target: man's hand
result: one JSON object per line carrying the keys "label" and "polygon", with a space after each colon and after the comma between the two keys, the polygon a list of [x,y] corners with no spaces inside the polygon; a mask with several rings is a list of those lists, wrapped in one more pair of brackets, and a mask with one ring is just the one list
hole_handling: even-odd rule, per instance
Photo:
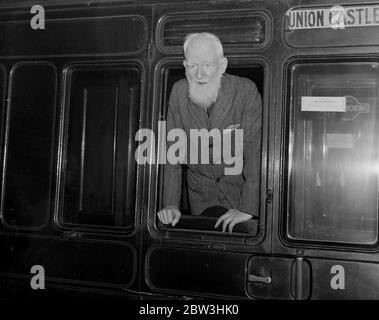
{"label": "man's hand", "polygon": [[172,226],[175,226],[178,222],[180,220],[181,214],[180,210],[175,206],[172,206],[164,208],[158,212],[158,217],[161,223],[166,224],[170,224],[170,222]]}
{"label": "man's hand", "polygon": [[216,229],[222,221],[223,223],[222,232],[226,232],[226,228],[229,224],[229,233],[232,233],[233,228],[236,224],[241,223],[247,221],[252,218],[252,215],[242,212],[236,209],[229,209],[226,213],[221,216],[220,216],[215,225]]}

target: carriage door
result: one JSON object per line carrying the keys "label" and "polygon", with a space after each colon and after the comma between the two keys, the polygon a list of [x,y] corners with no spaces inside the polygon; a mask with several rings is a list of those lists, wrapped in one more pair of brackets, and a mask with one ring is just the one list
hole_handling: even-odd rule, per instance
{"label": "carriage door", "polygon": [[[231,5],[209,6],[205,4],[196,6],[196,12],[191,4],[182,4],[180,14],[175,6],[156,10],[159,33],[156,40],[157,50],[155,57],[157,65],[155,75],[156,81],[155,101],[156,111],[154,125],[157,129],[158,120],[165,121],[171,93],[174,84],[186,77],[183,65],[183,44],[186,34],[196,32],[211,32],[217,35],[223,44],[228,63],[227,74],[247,78],[254,82],[262,100],[262,112],[257,121],[261,121],[261,147],[257,147],[254,160],[259,171],[255,181],[257,188],[249,194],[254,199],[259,217],[235,226],[231,234],[215,228],[217,213],[203,211],[201,215],[193,215],[189,196],[194,189],[201,193],[205,185],[200,181],[190,182],[190,172],[187,166],[183,165],[180,172],[182,178],[181,189],[169,185],[165,186],[163,180],[165,165],[159,165],[151,178],[151,191],[148,212],[148,225],[142,251],[145,255],[145,273],[146,291],[152,291],[157,294],[167,294],[183,296],[241,297],[248,298],[253,297],[247,288],[254,280],[249,279],[247,269],[252,257],[269,254],[271,249],[270,202],[266,201],[269,188],[267,180],[268,110],[272,103],[269,93],[270,80],[269,73],[269,62],[275,52],[271,47],[270,37],[272,29],[272,22],[264,9],[271,11],[276,4],[262,4],[258,7],[246,3],[237,9]],[[180,208],[182,215],[178,224],[174,226],[160,224],[156,214],[163,206],[162,197],[165,187],[181,194]],[[209,182],[222,190],[226,175],[216,174]],[[219,203],[228,201],[224,193],[217,195]],[[168,154],[170,149],[162,151]],[[231,124],[238,126],[239,122]]]}

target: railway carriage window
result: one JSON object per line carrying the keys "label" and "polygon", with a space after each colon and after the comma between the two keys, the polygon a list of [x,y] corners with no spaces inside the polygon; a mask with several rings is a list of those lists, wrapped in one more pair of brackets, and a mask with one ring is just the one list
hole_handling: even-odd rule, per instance
{"label": "railway carriage window", "polygon": [[[182,185],[180,206],[180,210],[182,214],[181,218],[178,224],[174,227],[160,223],[157,218],[157,222],[159,227],[166,230],[175,229],[175,230],[219,232],[221,229],[215,229],[214,226],[218,218],[217,214],[220,213],[215,211],[215,216],[210,212],[203,212],[203,215],[197,216],[191,215],[191,207],[189,199],[189,193],[187,179],[187,166],[182,164]],[[161,120],[166,119],[169,99],[174,83],[181,79],[185,78],[185,73],[182,67],[168,67],[164,70],[163,77],[163,88],[162,111]],[[264,71],[262,66],[258,65],[249,65],[247,66],[229,66],[226,73],[238,76],[248,78],[255,83],[263,100],[263,95]],[[245,236],[247,235],[252,236],[257,234],[258,230],[258,219],[251,219],[244,223],[238,224],[233,228],[233,234]],[[163,201],[164,184],[163,186],[164,165],[159,166],[159,182],[157,212],[161,209]],[[259,204],[259,196],[256,196],[256,200]],[[256,165],[260,167],[260,163]],[[260,160],[260,155],[257,156]],[[259,181],[256,182],[259,186]]]}
{"label": "railway carriage window", "polygon": [[376,243],[378,236],[378,221],[379,125],[378,98],[379,76],[379,62],[335,62],[333,63],[301,63],[292,65],[289,73],[290,93],[290,107],[287,145],[288,149],[287,162],[288,175],[287,206],[287,220],[288,236],[293,239],[336,242],[369,245]]}
{"label": "railway carriage window", "polygon": [[135,147],[134,137],[138,127],[139,114],[140,78],[139,70],[135,67],[73,67],[69,72],[69,94],[67,101],[66,111],[68,115],[66,158],[64,174],[63,217],[63,224],[87,225],[94,227],[127,228],[132,226],[134,215],[136,168],[134,157]]}
{"label": "railway carriage window", "polygon": [[39,63],[27,63],[16,66],[11,72],[10,89],[10,98],[7,117],[5,147],[5,170],[4,193],[2,201],[2,213],[5,223],[13,227],[32,228],[42,227],[47,221],[49,217],[52,190],[51,186],[52,182],[54,129],[56,96],[56,71],[52,65]]}

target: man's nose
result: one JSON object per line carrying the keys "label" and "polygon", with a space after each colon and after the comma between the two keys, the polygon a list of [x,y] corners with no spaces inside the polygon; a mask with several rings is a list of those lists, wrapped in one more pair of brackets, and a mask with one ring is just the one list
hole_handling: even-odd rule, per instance
{"label": "man's nose", "polygon": [[202,67],[203,66],[199,66],[196,73],[196,78],[198,79],[202,79],[204,76],[204,71]]}

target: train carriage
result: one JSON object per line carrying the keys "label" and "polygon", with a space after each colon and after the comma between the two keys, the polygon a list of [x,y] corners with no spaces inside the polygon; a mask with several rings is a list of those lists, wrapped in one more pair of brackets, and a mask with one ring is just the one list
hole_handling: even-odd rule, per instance
{"label": "train carriage", "polygon": [[[216,0],[76,1],[70,0],[40,1],[35,9],[33,1],[17,0],[0,2],[0,106],[1,110],[0,285],[0,296],[31,298],[44,296],[179,299],[201,298],[240,299],[379,299],[378,211],[379,133],[376,108],[379,104],[379,3],[374,1],[321,1],[299,0],[262,1]],[[159,223],[156,214],[162,205],[164,165],[158,162],[159,122],[166,119],[168,100],[173,84],[184,76],[182,44],[187,33],[212,32],[221,39],[228,62],[228,73],[248,78],[255,82],[263,102],[260,166],[259,218],[239,227],[231,235],[214,229],[215,218],[184,215],[177,227],[168,227]],[[143,164],[136,162],[136,151],[143,141],[138,139],[141,130],[152,130],[154,139],[150,141],[152,159]],[[183,184],[181,210],[188,214],[187,184]]]}

